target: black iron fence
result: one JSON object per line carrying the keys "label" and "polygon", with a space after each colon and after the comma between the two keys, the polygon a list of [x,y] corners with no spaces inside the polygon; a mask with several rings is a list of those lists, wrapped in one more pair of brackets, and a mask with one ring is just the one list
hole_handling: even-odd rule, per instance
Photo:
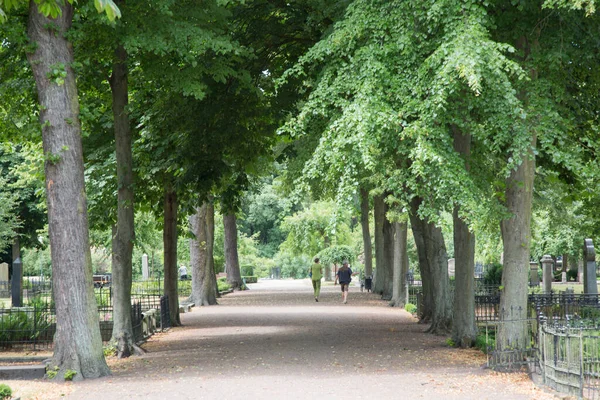
{"label": "black iron fence", "polygon": [[[0,348],[30,348],[37,350],[52,347],[57,322],[55,308],[52,302],[39,299],[24,307],[0,308]],[[157,324],[163,329],[170,327],[170,323],[168,307],[168,300],[167,296],[140,295],[132,301],[132,321],[135,341],[142,341],[144,333],[142,328],[143,314],[152,309],[156,309]],[[113,327],[113,309],[112,302],[105,304],[98,303],[98,317],[101,336],[103,341],[107,342],[111,339]],[[110,292],[107,288],[106,292],[97,293],[97,300],[110,298]]]}

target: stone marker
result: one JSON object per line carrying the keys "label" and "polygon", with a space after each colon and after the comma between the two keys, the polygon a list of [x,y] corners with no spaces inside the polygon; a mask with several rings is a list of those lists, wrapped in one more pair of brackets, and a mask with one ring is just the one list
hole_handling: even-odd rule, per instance
{"label": "stone marker", "polygon": [[541,260],[543,271],[543,279],[544,293],[548,294],[551,293],[552,288],[553,276],[553,269],[554,261],[550,255],[544,255]]}
{"label": "stone marker", "polygon": [[148,280],[149,278],[148,256],[147,254],[143,254],[142,257],[142,274],[143,280]]}
{"label": "stone marker", "polygon": [[448,271],[449,277],[454,277],[455,275],[455,258],[452,258],[448,260]]}
{"label": "stone marker", "polygon": [[562,272],[561,281],[563,283],[567,283],[567,274],[566,272]]}
{"label": "stone marker", "polygon": [[9,276],[8,271],[9,273],[9,267],[7,263],[1,263],[0,266],[0,282],[8,282],[9,280]]}
{"label": "stone marker", "polygon": [[539,280],[539,276],[538,271],[539,267],[537,262],[530,262],[530,266],[529,277],[530,286],[539,286],[540,281]]}
{"label": "stone marker", "polygon": [[23,275],[22,266],[22,262],[20,258],[13,261],[11,283],[12,307],[22,307],[23,303],[22,300],[23,296],[22,287],[22,281]]}
{"label": "stone marker", "polygon": [[592,239],[584,239],[584,255],[583,259],[584,263],[584,294],[598,294],[596,272],[595,251]]}
{"label": "stone marker", "polygon": [[584,268],[583,264],[583,260],[579,260],[578,263],[577,282],[579,283],[583,283]]}

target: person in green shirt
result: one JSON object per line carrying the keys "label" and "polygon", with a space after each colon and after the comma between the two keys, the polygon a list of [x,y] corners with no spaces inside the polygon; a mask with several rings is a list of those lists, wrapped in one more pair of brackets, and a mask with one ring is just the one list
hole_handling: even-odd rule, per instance
{"label": "person in green shirt", "polygon": [[314,264],[310,267],[309,271],[309,275],[311,276],[314,293],[314,297],[316,302],[318,302],[318,298],[320,294],[321,282],[322,275],[323,273],[319,258],[314,258]]}

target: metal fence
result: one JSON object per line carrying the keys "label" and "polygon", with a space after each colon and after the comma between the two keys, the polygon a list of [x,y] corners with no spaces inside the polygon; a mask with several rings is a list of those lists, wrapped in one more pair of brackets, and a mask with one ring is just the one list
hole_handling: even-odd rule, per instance
{"label": "metal fence", "polygon": [[[28,306],[16,308],[0,309],[0,348],[30,348],[37,350],[52,347],[54,335],[56,331],[56,314],[54,306],[51,302],[43,302],[37,301]],[[161,311],[157,315],[162,330],[170,327],[167,296],[156,296],[148,295],[133,301],[131,312],[134,332],[134,340],[138,341],[144,339],[141,335],[143,314],[153,308]],[[101,336],[103,341],[107,342],[111,339],[113,326],[113,309],[112,304],[98,304],[98,317]],[[104,293],[99,298],[107,298]]]}
{"label": "metal fence", "polygon": [[542,324],[539,335],[540,341],[539,363],[544,383],[558,391],[581,398],[592,399],[600,399],[600,326],[586,326],[579,321],[573,325],[573,321],[554,321],[550,320]]}

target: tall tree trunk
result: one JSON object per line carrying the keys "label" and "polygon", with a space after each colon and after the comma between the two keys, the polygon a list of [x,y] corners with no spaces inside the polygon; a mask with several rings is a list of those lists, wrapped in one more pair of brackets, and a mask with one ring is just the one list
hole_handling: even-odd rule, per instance
{"label": "tall tree trunk", "polygon": [[423,199],[415,197],[411,202],[411,210],[410,219],[416,244],[423,283],[425,304],[427,316],[431,316],[431,325],[428,331],[434,334],[446,334],[450,331],[452,320],[451,295],[449,285],[447,253],[441,229],[419,217],[417,212]]}
{"label": "tall tree trunk", "polygon": [[407,222],[396,222],[393,224],[394,230],[394,249],[393,272],[392,298],[389,304],[390,306],[401,307],[405,307],[406,295],[406,276],[408,272],[407,234]]}
{"label": "tall tree trunk", "polygon": [[237,290],[241,289],[242,283],[238,256],[237,239],[237,227],[235,214],[231,213],[223,216],[224,228],[224,248],[227,271],[227,281],[231,286],[233,290]]}
{"label": "tall tree trunk", "polygon": [[568,272],[569,268],[568,267],[568,254],[564,253],[562,259],[562,272]]}
{"label": "tall tree trunk", "polygon": [[391,224],[386,217],[387,206],[382,195],[374,197],[375,236],[376,258],[376,262],[375,279],[373,291],[375,293],[381,294],[383,299],[391,300],[392,294],[393,262],[393,229]]}
{"label": "tall tree trunk", "polygon": [[169,313],[171,321],[171,326],[181,326],[179,311],[178,284],[177,249],[177,196],[173,187],[168,184],[165,186],[164,209],[163,244],[164,248],[164,295],[168,296],[169,306]]}
{"label": "tall tree trunk", "polygon": [[[28,36],[35,49],[28,57],[35,78],[40,106],[44,153],[47,158],[45,164],[45,186],[47,199],[51,252],[53,271],[53,291],[56,310],[56,333],[54,337],[54,354],[50,365],[58,367],[57,379],[62,380],[67,369],[77,372],[74,379],[95,378],[110,374],[103,352],[98,319],[98,313],[92,285],[92,269],[84,179],[83,157],[77,88],[74,72],[71,67],[73,63],[73,49],[65,36],[72,23],[73,7],[67,2],[60,3],[61,15],[55,19],[45,18],[39,11],[35,1],[30,1]],[[55,77],[52,71],[58,68],[65,72],[67,76]]]}
{"label": "tall tree trunk", "polygon": [[[324,274],[324,280],[327,281],[333,281],[332,272],[332,268],[331,264],[323,264]],[[329,248],[331,244],[331,242],[329,236],[328,237],[326,233],[323,233],[324,243],[324,248]]]}
{"label": "tall tree trunk", "polygon": [[362,188],[360,189],[361,203],[360,201],[361,212],[361,223],[363,239],[365,268],[364,271],[365,277],[372,276],[373,274],[372,264],[373,260],[372,255],[372,251],[371,236],[369,230],[369,213],[370,209],[369,204],[369,193],[366,189]]}
{"label": "tall tree trunk", "polygon": [[[453,213],[455,263],[455,286],[452,336],[454,343],[464,348],[473,346],[477,335],[477,329],[475,321],[475,299],[474,284],[475,252],[475,237],[467,225],[459,216],[459,207],[455,206]],[[453,126],[454,148],[465,160],[465,169],[470,171],[471,134],[462,134],[458,127]]]}
{"label": "tall tree trunk", "polygon": [[113,71],[109,81],[112,92],[116,155],[118,191],[117,196],[117,224],[113,229],[112,245],[113,303],[113,319],[114,323],[111,341],[116,345],[118,357],[127,357],[134,353],[139,351],[134,342],[131,314],[132,256],[133,252],[134,232],[134,208],[132,138],[129,118],[127,113],[128,97],[128,80],[127,53],[121,44],[115,51],[115,60],[113,64]]}
{"label": "tall tree trunk", "polygon": [[206,213],[206,221],[207,243],[207,264],[206,268],[208,272],[212,277],[210,278],[214,283],[215,292],[217,298],[220,297],[216,276],[214,264],[214,249],[215,229],[215,225],[214,214],[215,216],[214,205],[211,198],[207,204]]}
{"label": "tall tree trunk", "polygon": [[207,213],[208,203],[204,203],[201,207],[196,208],[196,213],[190,217],[190,223],[192,231],[195,237],[190,240],[190,259],[192,274],[192,293],[190,299],[198,306],[205,306],[217,304],[216,295],[216,277],[213,263],[208,260],[212,258],[212,254],[209,256],[208,251]]}
{"label": "tall tree trunk", "polygon": [[536,137],[534,136],[531,142],[531,148],[523,157],[523,162],[506,180],[505,198],[507,210],[512,217],[501,221],[501,231],[504,248],[503,252],[504,256],[502,283],[503,289],[500,302],[501,320],[505,322],[500,325],[497,342],[501,349],[524,349],[528,344],[529,339],[525,320],[527,312],[528,277],[530,256],[530,240],[531,210],[535,168],[535,158],[532,150],[536,144]]}

